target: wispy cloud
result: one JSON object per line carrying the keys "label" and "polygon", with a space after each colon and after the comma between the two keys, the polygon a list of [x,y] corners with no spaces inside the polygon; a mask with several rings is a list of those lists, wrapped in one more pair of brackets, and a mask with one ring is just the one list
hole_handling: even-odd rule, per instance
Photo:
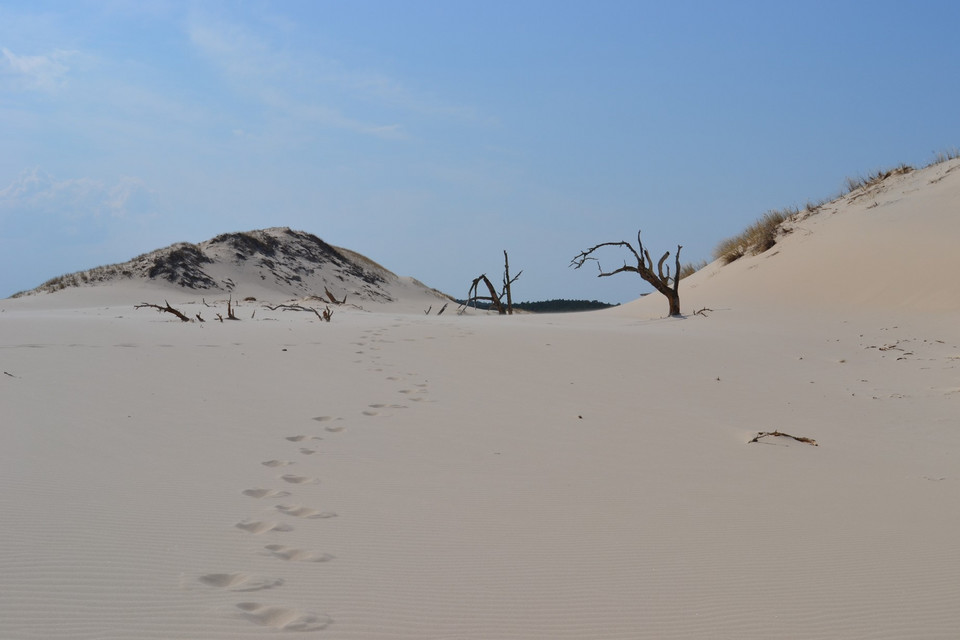
{"label": "wispy cloud", "polygon": [[19,88],[52,92],[62,87],[66,82],[67,75],[71,68],[66,63],[76,52],[57,49],[47,54],[41,55],[19,55],[4,47],[0,52],[3,56],[0,60],[0,70]]}
{"label": "wispy cloud", "polygon": [[152,215],[157,211],[156,195],[141,179],[134,177],[122,177],[112,184],[86,177],[58,180],[37,167],[23,172],[14,182],[0,190],[0,221],[21,228],[25,226],[59,224],[72,226],[82,220],[96,222],[111,219]]}
{"label": "wispy cloud", "polygon": [[378,72],[349,68],[336,58],[323,56],[311,50],[290,50],[237,25],[194,21],[188,28],[190,41],[200,53],[242,91],[279,114],[305,123],[346,130],[361,134],[388,139],[406,139],[411,136],[403,120],[410,115],[452,118],[467,121],[481,121],[481,117],[474,109],[444,104],[440,99],[413,90],[400,81]]}
{"label": "wispy cloud", "polygon": [[321,67],[309,67],[302,58],[271,46],[269,42],[238,26],[225,24],[215,25],[194,23],[187,28],[190,39],[195,48],[243,92],[283,117],[308,125],[330,127],[383,138],[399,139],[406,137],[402,125],[395,123],[386,124],[371,122],[346,115],[342,110],[315,95],[318,87],[329,84],[324,81]]}

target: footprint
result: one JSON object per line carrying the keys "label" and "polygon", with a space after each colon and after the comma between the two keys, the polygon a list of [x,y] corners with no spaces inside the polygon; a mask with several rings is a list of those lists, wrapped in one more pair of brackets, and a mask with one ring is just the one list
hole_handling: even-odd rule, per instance
{"label": "footprint", "polygon": [[237,572],[235,573],[217,573],[200,576],[199,581],[210,586],[227,589],[236,592],[249,592],[268,589],[283,585],[285,581],[281,578],[272,578]]}
{"label": "footprint", "polygon": [[318,416],[311,419],[321,422],[329,421],[333,419],[333,417],[331,416]]}
{"label": "footprint", "polygon": [[307,440],[322,440],[322,437],[318,436],[297,435],[295,436],[286,437],[285,439],[292,442],[301,442]]}
{"label": "footprint", "polygon": [[288,515],[308,519],[324,519],[338,516],[333,512],[325,512],[299,505],[277,505],[276,509]]}
{"label": "footprint", "polygon": [[252,534],[257,535],[272,531],[286,532],[294,530],[292,526],[282,523],[267,521],[243,521],[236,524],[235,527]]}
{"label": "footprint", "polygon": [[288,561],[307,562],[312,562],[316,563],[329,561],[335,558],[333,555],[288,547],[284,545],[272,544],[264,547],[272,556]]}
{"label": "footprint", "polygon": [[302,454],[306,455],[310,455],[314,454],[318,450],[314,449],[304,448],[300,448],[299,452]]}
{"label": "footprint", "polygon": [[361,414],[371,417],[381,415],[379,411],[373,410],[364,410]]}
{"label": "footprint", "polygon": [[261,463],[262,465],[273,468],[276,467],[282,467],[291,465],[296,463],[289,461],[273,460],[269,460]]}
{"label": "footprint", "polygon": [[326,427],[326,431],[333,433],[337,433],[342,431],[346,429],[346,427]]}
{"label": "footprint", "polygon": [[284,481],[293,484],[315,484],[319,483],[319,479],[310,477],[289,474],[281,476]]}
{"label": "footprint", "polygon": [[243,602],[236,605],[243,613],[244,618],[257,624],[279,630],[305,632],[324,630],[332,623],[332,619],[327,615],[304,612],[297,609],[279,606],[265,605],[254,602]]}
{"label": "footprint", "polygon": [[249,489],[242,491],[242,494],[251,497],[259,499],[264,498],[274,498],[285,497],[291,495],[290,492],[280,490],[256,488],[258,489]]}

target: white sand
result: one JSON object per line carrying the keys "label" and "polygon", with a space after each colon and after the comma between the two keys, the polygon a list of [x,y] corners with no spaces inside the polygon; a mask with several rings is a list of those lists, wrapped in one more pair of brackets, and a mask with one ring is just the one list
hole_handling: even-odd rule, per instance
{"label": "white sand", "polygon": [[[960,231],[960,165],[957,161],[889,181],[876,194],[842,202],[802,222],[769,253],[701,271],[680,286],[686,319],[665,319],[666,301],[654,295],[614,310],[587,314],[498,317],[421,314],[429,303],[415,298],[371,313],[339,308],[328,325],[305,313],[266,310],[257,303],[240,305],[240,322],[188,324],[133,304],[163,301],[210,317],[199,300],[173,292],[112,286],[0,302],[0,540],[0,639],[265,638],[295,633],[323,638],[791,638],[955,638],[960,625],[960,293],[956,280]],[[746,444],[756,432],[774,430],[817,439],[818,447],[779,437]]]}

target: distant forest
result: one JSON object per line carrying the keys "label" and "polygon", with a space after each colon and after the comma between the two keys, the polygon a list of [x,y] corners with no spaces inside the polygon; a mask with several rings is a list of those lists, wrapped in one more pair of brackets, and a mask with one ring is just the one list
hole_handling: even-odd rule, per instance
{"label": "distant forest", "polygon": [[[617,305],[597,301],[557,299],[553,300],[530,302],[517,302],[513,303],[514,309],[537,313],[548,313],[569,312],[588,311],[609,308]],[[475,305],[480,309],[491,309],[490,303],[479,302]],[[461,305],[465,304],[465,300],[456,300]]]}

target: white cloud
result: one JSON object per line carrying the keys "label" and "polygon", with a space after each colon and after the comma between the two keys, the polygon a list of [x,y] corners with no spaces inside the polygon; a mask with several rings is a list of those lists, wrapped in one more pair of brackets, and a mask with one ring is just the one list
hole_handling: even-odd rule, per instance
{"label": "white cloud", "polygon": [[150,216],[156,212],[156,195],[141,179],[133,177],[121,177],[117,182],[110,184],[86,177],[62,180],[57,180],[39,168],[23,171],[14,182],[0,190],[0,220],[4,225],[21,228],[34,224],[73,225],[84,220],[96,223],[102,223],[109,219]]}
{"label": "white cloud", "polygon": [[0,69],[19,83],[22,88],[52,92],[62,87],[65,83],[70,68],[65,62],[76,54],[71,51],[57,50],[45,55],[18,55],[6,48],[1,48]]}

